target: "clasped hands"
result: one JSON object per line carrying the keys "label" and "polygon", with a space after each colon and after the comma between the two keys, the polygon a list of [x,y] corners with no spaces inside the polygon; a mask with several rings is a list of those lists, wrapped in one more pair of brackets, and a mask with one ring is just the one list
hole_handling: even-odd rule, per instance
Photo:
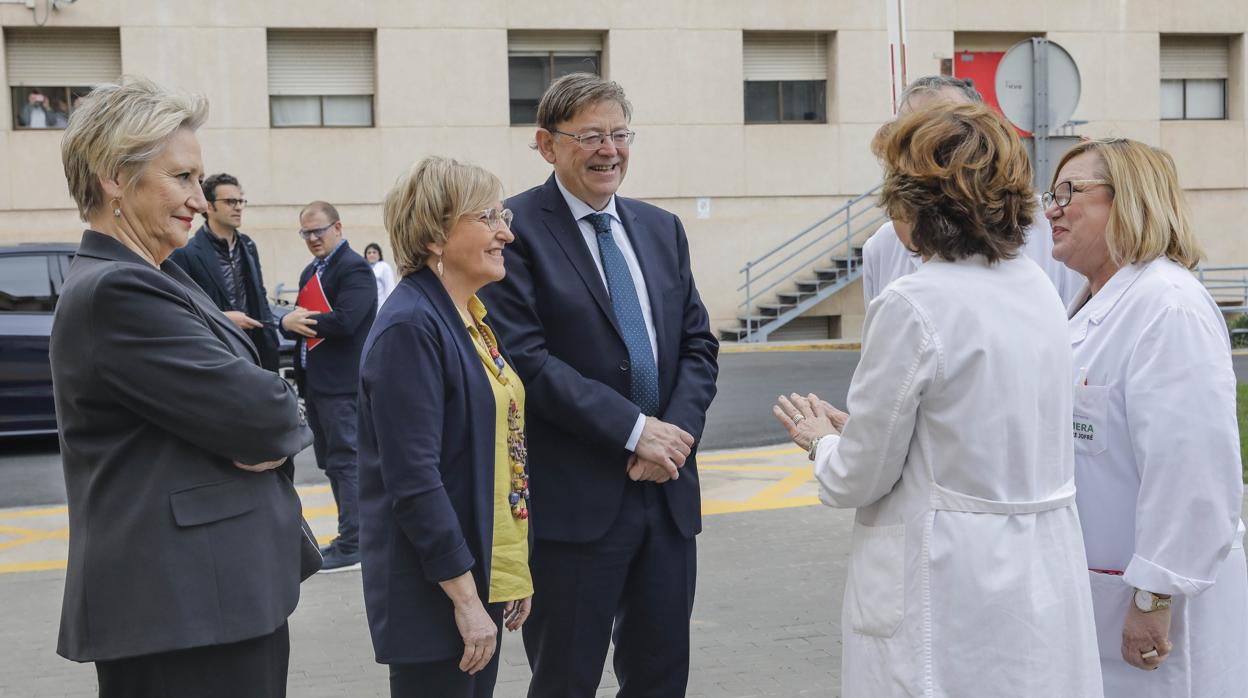
{"label": "clasped hands", "polygon": [[772,410],[775,417],[787,431],[790,437],[797,446],[809,452],[817,441],[824,436],[841,433],[848,419],[849,415],[811,393],[804,397],[793,392],[789,397],[779,396]]}
{"label": "clasped hands", "polygon": [[633,454],[629,459],[627,469],[628,477],[635,481],[648,481],[660,483],[679,478],[679,471],[691,453],[695,442],[694,437],[682,429],[653,417],[648,416]]}

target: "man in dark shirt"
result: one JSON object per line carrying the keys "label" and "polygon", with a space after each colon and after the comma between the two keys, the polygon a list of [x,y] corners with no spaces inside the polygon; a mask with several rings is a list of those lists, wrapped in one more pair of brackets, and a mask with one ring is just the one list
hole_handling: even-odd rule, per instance
{"label": "man in dark shirt", "polygon": [[249,336],[259,353],[262,366],[275,372],[279,367],[278,343],[275,325],[267,299],[258,253],[253,240],[239,230],[246,201],[238,180],[229,174],[222,173],[209,176],[202,185],[209,207],[204,213],[205,223],[185,247],[177,250],[171,255],[171,259],[185,270],[215,303],[219,309]]}

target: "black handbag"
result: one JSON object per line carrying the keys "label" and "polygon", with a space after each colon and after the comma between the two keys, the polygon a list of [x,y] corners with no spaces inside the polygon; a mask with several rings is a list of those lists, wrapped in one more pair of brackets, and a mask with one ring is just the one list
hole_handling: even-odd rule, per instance
{"label": "black handbag", "polygon": [[309,578],[321,569],[323,559],[315,536],[306,520],[301,516],[300,576],[301,583]]}

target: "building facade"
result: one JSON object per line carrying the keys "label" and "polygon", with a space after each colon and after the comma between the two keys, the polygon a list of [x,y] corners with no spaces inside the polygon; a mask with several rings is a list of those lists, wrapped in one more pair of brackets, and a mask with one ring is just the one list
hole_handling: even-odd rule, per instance
{"label": "building facade", "polygon": [[[532,149],[534,101],[553,75],[591,69],[623,84],[633,104],[636,137],[622,194],[649,200],[682,216],[689,234],[694,271],[716,328],[736,325],[743,265],[878,183],[881,171],[867,148],[872,134],[893,113],[884,2],[880,0],[467,0],[445,1],[213,0],[35,0],[35,8],[0,0],[2,35],[0,115],[0,244],[28,241],[76,241],[82,227],[63,181],[59,126],[89,85],[124,72],[209,96],[212,116],[200,133],[206,170],[237,175],[250,202],[243,227],[258,243],[271,292],[280,282],[290,289],[309,256],[296,233],[298,209],[319,198],[337,205],[354,248],[375,241],[390,249],[381,225],[381,200],[398,175],[424,155],[441,154],[476,162],[499,174],[510,194],[540,184],[551,170]],[[1244,49],[1248,3],[1219,0],[1073,0],[1059,4],[1005,0],[909,0],[906,64],[910,77],[958,70],[965,55],[991,56],[1030,36],[1043,36],[1067,49],[1080,69],[1081,98],[1073,117],[1076,134],[1126,137],[1162,146],[1174,154],[1211,264],[1248,264],[1243,226],[1248,217],[1248,58]],[[813,311],[836,318],[830,333],[854,338],[862,329],[861,289],[854,283]]]}

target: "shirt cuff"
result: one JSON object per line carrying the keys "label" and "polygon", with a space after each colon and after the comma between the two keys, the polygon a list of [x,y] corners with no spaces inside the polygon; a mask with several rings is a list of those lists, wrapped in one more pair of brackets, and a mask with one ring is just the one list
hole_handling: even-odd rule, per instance
{"label": "shirt cuff", "polygon": [[1131,586],[1158,594],[1193,596],[1202,592],[1214,584],[1214,580],[1203,580],[1185,577],[1137,555],[1133,556],[1124,573],[1124,580]]}
{"label": "shirt cuff", "polygon": [[625,446],[628,451],[635,452],[638,443],[646,422],[646,414],[640,413],[635,424],[633,429]]}
{"label": "shirt cuff", "polygon": [[828,488],[823,484],[823,477],[830,477],[830,474],[826,472],[832,455],[835,451],[841,437],[837,434],[828,434],[818,440],[815,447],[814,470],[816,480],[819,484],[819,500],[824,505],[837,508],[843,508],[830,496]]}

